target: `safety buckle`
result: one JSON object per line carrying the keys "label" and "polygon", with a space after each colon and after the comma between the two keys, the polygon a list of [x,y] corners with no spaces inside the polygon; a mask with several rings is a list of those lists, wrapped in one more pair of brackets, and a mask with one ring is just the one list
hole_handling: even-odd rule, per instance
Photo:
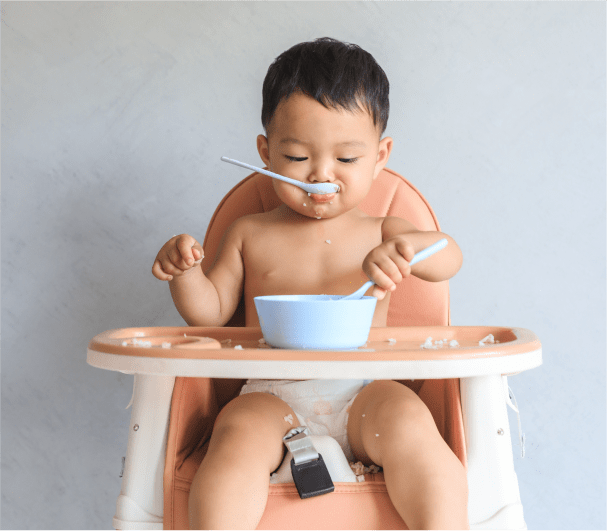
{"label": "safety buckle", "polygon": [[334,485],[328,470],[321,454],[318,453],[313,445],[308,428],[304,426],[300,426],[291,430],[283,437],[283,441],[288,450],[292,452],[291,466],[292,476],[300,497],[302,499],[308,498],[329,493],[334,491]]}

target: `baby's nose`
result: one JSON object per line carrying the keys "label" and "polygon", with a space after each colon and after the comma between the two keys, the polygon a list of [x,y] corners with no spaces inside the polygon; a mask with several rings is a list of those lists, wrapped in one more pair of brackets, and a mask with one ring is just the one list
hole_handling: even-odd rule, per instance
{"label": "baby's nose", "polygon": [[312,172],[309,177],[310,181],[317,183],[332,182],[335,177],[332,168],[327,164],[319,164],[314,167]]}

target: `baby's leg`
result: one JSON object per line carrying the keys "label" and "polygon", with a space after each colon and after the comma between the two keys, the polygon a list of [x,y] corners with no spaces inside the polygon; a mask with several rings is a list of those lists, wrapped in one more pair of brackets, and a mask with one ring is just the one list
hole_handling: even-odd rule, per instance
{"label": "baby's leg", "polygon": [[397,511],[410,529],[469,529],[468,518],[468,489],[466,472],[462,464],[442,438],[427,407],[412,390],[396,382],[388,380],[377,380],[365,387],[356,398],[350,410],[348,424],[348,437],[354,456],[366,465],[373,463],[383,467],[388,493]]}
{"label": "baby's leg", "polygon": [[[284,455],[282,437],[297,424],[297,416],[285,402],[273,395],[255,392],[238,396],[223,408],[216,420],[207,452],[192,482],[189,500],[189,515],[190,529],[255,529],[263,514],[268,497],[270,475],[280,464]],[[290,414],[294,420],[293,425],[284,418]]]}

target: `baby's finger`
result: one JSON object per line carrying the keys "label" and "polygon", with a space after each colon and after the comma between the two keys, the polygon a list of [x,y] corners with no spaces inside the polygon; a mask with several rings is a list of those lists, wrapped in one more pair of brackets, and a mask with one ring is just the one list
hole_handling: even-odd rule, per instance
{"label": "baby's finger", "polygon": [[381,288],[385,291],[393,291],[396,287],[394,281],[384,272],[383,268],[379,266],[376,262],[372,262],[374,263],[369,264],[368,271],[365,271],[371,279],[376,283],[376,287]]}
{"label": "baby's finger", "polygon": [[152,268],[152,272],[154,276],[160,280],[167,281],[172,280],[172,276],[166,273],[165,273],[159,260],[155,260],[155,261]]}
{"label": "baby's finger", "polygon": [[377,298],[379,300],[383,300],[388,292],[388,291],[375,285],[372,292],[372,296]]}
{"label": "baby's finger", "polygon": [[195,264],[201,263],[203,258],[204,258],[204,252],[200,244],[196,243],[192,248],[192,253],[195,260]]}
{"label": "baby's finger", "polygon": [[408,277],[411,273],[411,267],[408,262],[404,257],[399,254],[394,255],[389,256],[393,262],[398,269],[401,275],[401,280]]}
{"label": "baby's finger", "polygon": [[161,264],[165,267],[173,267],[181,273],[189,269],[189,267],[182,258],[182,257],[179,251],[175,246],[167,251],[165,259],[161,259]]}
{"label": "baby's finger", "polygon": [[413,246],[410,242],[401,239],[397,239],[395,243],[395,247],[400,254],[404,257],[407,262],[411,261],[415,255],[415,250]]}
{"label": "baby's finger", "polygon": [[399,258],[395,256],[391,256],[386,254],[375,259],[375,263],[388,278],[389,280],[388,284],[379,283],[379,285],[385,289],[391,289],[391,285],[397,284],[402,281],[403,277],[399,268],[392,258],[397,259]]}
{"label": "baby's finger", "polygon": [[181,256],[181,260],[183,261],[185,267],[188,268],[192,266],[196,260],[194,256],[192,251],[192,247],[197,244],[196,240],[191,237],[185,236],[177,239],[177,247]]}
{"label": "baby's finger", "polygon": [[172,262],[171,262],[169,258],[159,260],[163,272],[168,275],[173,277],[183,274],[183,271]]}

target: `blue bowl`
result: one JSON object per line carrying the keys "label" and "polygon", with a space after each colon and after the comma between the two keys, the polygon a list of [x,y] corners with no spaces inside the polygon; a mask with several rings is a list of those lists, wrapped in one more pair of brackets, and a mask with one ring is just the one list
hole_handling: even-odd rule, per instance
{"label": "blue bowl", "polygon": [[364,296],[358,300],[335,300],[338,295],[278,295],[274,296],[260,296],[254,298],[261,328],[266,343],[274,347],[299,350],[303,349],[328,350],[355,349],[365,344],[368,338],[377,301],[376,297]]}

